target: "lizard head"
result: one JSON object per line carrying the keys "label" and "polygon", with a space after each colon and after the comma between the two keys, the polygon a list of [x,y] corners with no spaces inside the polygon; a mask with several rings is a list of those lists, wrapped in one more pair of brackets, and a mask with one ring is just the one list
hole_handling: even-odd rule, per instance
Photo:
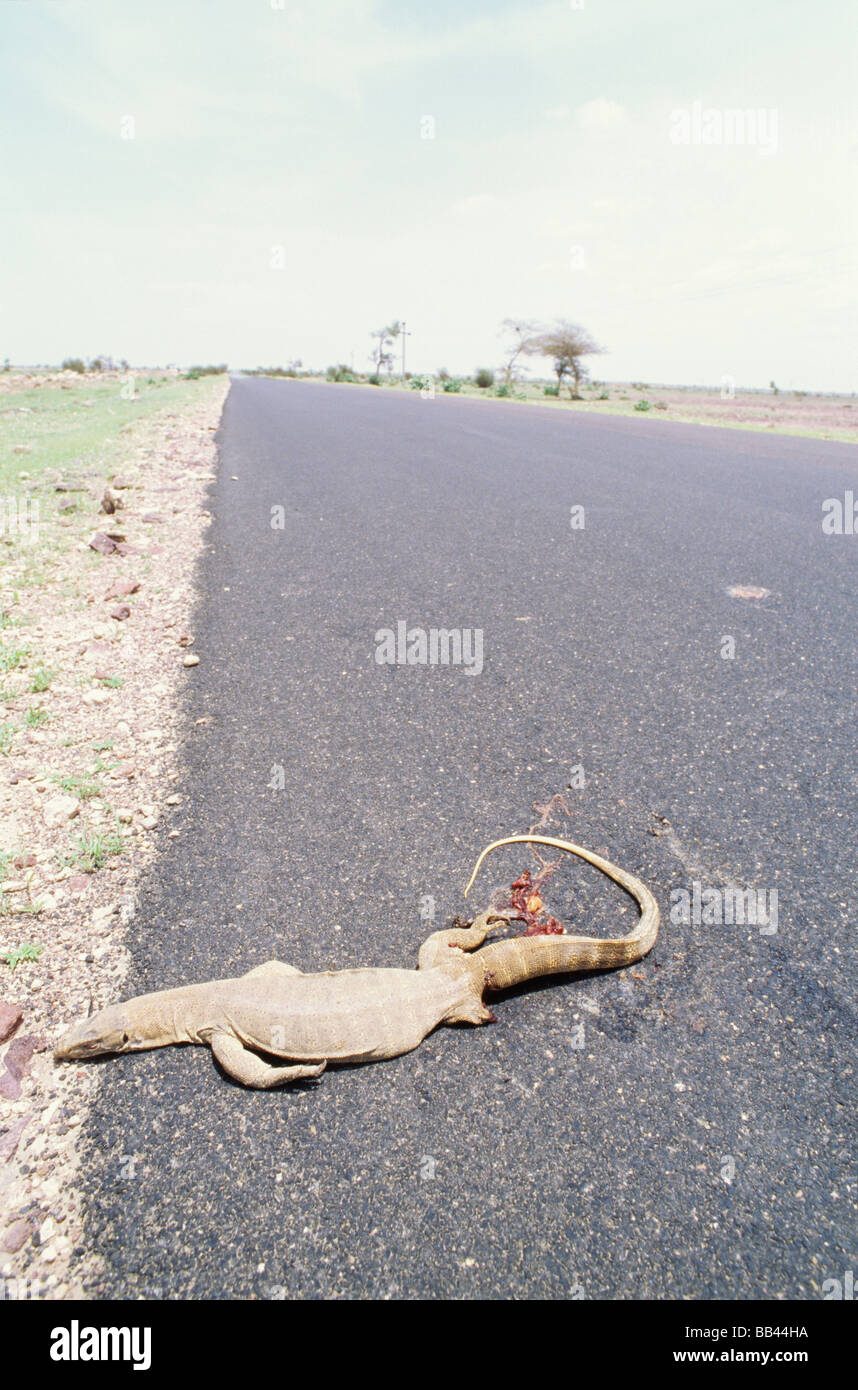
{"label": "lizard head", "polygon": [[122,1005],[113,1005],[98,1012],[73,1028],[63,1036],[54,1049],[55,1060],[83,1059],[105,1054],[133,1051],[147,1045],[132,1028],[128,1012]]}

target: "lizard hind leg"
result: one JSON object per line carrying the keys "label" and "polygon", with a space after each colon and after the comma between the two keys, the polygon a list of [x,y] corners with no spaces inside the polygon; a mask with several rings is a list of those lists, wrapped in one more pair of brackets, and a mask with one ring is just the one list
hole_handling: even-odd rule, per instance
{"label": "lizard hind leg", "polygon": [[[448,964],[451,958],[451,951],[471,952],[482,946],[492,925],[506,923],[506,919],[490,911],[486,911],[475,917],[471,923],[436,932],[429,936],[420,948],[418,959],[418,969],[426,969]],[[463,921],[457,917],[456,922]]]}
{"label": "lizard hind leg", "polygon": [[483,1002],[479,994],[474,990],[464,999],[455,1005],[445,1017],[444,1022],[448,1024],[457,1023],[468,1023],[474,1025],[480,1025],[497,1021],[495,1014]]}

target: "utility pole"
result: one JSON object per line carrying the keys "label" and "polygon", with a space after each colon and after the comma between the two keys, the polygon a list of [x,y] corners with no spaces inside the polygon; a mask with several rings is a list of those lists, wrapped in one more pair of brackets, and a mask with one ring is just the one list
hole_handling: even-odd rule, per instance
{"label": "utility pole", "polygon": [[401,321],[400,330],[402,338],[402,361],[401,378],[403,385],[405,383],[406,337],[411,335],[406,329],[405,321]]}

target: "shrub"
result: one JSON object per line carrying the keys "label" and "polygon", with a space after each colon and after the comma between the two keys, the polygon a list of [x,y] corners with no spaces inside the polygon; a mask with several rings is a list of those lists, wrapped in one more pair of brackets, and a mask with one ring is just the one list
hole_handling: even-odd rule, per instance
{"label": "shrub", "polygon": [[227,364],[219,364],[221,365],[195,366],[188,369],[184,374],[184,379],[189,380],[196,380],[204,376],[222,374],[228,370]]}
{"label": "shrub", "polygon": [[416,390],[430,390],[432,383],[430,378],[420,375],[416,375],[411,377],[409,384],[411,389]]}
{"label": "shrub", "polygon": [[85,373],[85,364],[81,358],[67,358],[61,363],[61,370],[67,370],[81,374]]}
{"label": "shrub", "polygon": [[368,383],[377,386],[381,386],[381,379],[377,372],[369,375],[367,379]]}
{"label": "shrub", "polygon": [[598,400],[610,400],[610,394],[607,390],[603,390],[599,393]]}
{"label": "shrub", "polygon": [[642,412],[649,411],[651,408],[651,403],[643,398],[635,403],[634,410]]}
{"label": "shrub", "polygon": [[494,390],[494,395],[497,397],[510,397],[511,393],[510,388],[505,384],[501,384]]}
{"label": "shrub", "polygon": [[345,364],[338,364],[334,366],[329,366],[326,372],[326,380],[334,382],[355,382],[359,379],[354,372]]}
{"label": "shrub", "polygon": [[488,369],[481,368],[476,371],[474,379],[477,388],[486,389],[494,385],[494,372]]}
{"label": "shrub", "polygon": [[458,393],[462,390],[463,382],[460,378],[448,377],[442,383],[443,391],[447,393]]}
{"label": "shrub", "polygon": [[544,396],[559,397],[559,387],[555,385],[548,385],[544,387]]}
{"label": "shrub", "polygon": [[654,408],[658,410],[668,410],[668,403],[663,401],[658,402],[654,403]]}

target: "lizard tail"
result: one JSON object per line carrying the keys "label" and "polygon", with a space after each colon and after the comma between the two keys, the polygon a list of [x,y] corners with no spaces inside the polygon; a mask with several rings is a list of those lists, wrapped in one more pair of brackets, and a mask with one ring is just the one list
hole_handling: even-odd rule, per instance
{"label": "lizard tail", "polygon": [[493,842],[480,855],[465,891],[467,895],[486,856],[496,848],[515,843],[538,844],[566,851],[587,861],[623,887],[639,904],[641,915],[633,931],[623,938],[609,939],[553,935],[521,937],[492,943],[468,957],[476,978],[482,975],[482,988],[504,989],[542,975],[611,968],[631,964],[646,954],[653,946],[657,937],[660,919],[658,904],[650,890],[638,878],[588,850],[563,840],[532,834],[513,836]]}

